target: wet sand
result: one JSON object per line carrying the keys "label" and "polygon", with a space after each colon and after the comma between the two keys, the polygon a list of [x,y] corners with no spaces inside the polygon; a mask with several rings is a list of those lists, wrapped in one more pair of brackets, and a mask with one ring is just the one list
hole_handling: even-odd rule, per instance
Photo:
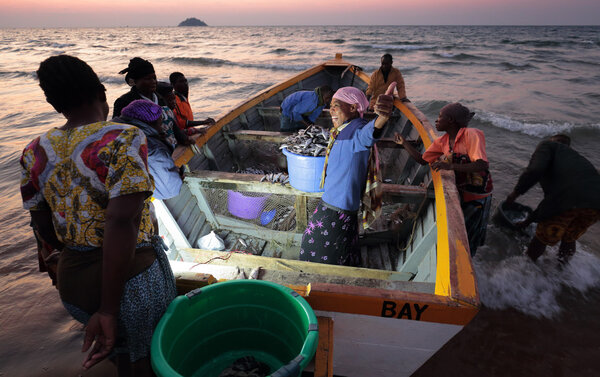
{"label": "wet sand", "polygon": [[600,289],[595,289],[587,292],[585,296],[577,292],[567,298],[562,297],[561,306],[566,309],[555,319],[538,319],[514,310],[491,310],[484,307],[473,320],[415,373],[412,377],[443,376],[553,376],[594,377],[599,375],[600,363]]}

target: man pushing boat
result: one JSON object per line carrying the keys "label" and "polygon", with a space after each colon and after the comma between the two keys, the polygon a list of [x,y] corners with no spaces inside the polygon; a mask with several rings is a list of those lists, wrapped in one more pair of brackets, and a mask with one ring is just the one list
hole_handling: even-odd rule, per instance
{"label": "man pushing boat", "polygon": [[528,167],[521,175],[512,193],[507,196],[506,203],[512,203],[519,196],[524,194],[539,181],[544,193],[544,198],[533,213],[524,221],[516,225],[525,227],[534,221],[538,222],[535,235],[528,246],[527,254],[534,261],[544,253],[547,245],[554,245],[560,241],[558,256],[560,262],[566,264],[576,250],[576,241],[586,232],[588,228],[600,219],[600,175],[591,162],[570,147],[571,140],[567,135],[558,134],[540,143],[531,157]]}

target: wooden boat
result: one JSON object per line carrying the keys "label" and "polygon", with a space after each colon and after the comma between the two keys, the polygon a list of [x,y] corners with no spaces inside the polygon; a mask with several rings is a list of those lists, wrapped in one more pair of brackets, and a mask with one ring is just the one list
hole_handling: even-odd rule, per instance
{"label": "wooden boat", "polygon": [[[265,90],[223,115],[192,148],[176,150],[174,157],[178,165],[185,165],[188,169],[180,195],[164,202],[156,201],[156,210],[160,225],[160,232],[170,249],[170,257],[180,293],[214,282],[258,273],[258,277],[291,287],[305,297],[319,317],[320,341],[313,367],[316,376],[399,376],[410,375],[471,320],[479,309],[479,299],[459,199],[452,172],[435,172],[414,162],[403,149],[392,142],[393,132],[400,132],[422,149],[428,146],[436,135],[434,129],[422,113],[410,102],[395,101],[396,108],[378,145],[384,182],[384,214],[373,227],[360,235],[362,267],[335,266],[298,261],[299,244],[311,210],[315,208],[321,194],[299,191],[289,185],[261,182],[262,174],[233,173],[244,168],[269,165],[275,170],[285,168],[285,159],[277,148],[285,135],[279,132],[279,105],[286,96],[298,90],[310,90],[321,85],[328,85],[335,89],[349,85],[365,90],[370,79],[361,69],[347,62],[338,54],[335,59],[325,62]],[[232,193],[238,193],[274,204],[262,212],[274,218],[265,224],[265,218],[243,219],[230,214]],[[229,251],[211,251],[197,248],[197,240],[211,231],[221,234]],[[388,227],[389,213],[399,208],[407,214],[401,225],[393,230]],[[317,124],[332,125],[328,113],[324,111]]]}

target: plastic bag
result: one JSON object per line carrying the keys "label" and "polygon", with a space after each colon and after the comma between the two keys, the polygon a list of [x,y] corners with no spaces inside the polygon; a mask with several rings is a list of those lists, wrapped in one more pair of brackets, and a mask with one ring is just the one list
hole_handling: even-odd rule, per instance
{"label": "plastic bag", "polygon": [[212,230],[210,233],[200,238],[197,242],[198,248],[208,250],[224,250],[225,246],[224,241],[217,235]]}

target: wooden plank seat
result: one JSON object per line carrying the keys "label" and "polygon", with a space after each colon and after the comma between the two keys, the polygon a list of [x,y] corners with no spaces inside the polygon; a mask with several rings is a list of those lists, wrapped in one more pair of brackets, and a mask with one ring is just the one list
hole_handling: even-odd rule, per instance
{"label": "wooden plank seat", "polygon": [[[230,173],[217,171],[202,170],[186,173],[185,179],[195,181],[201,188],[209,188],[226,189],[240,191],[254,192],[311,197],[321,197],[323,192],[306,192],[295,189],[289,183],[284,185],[279,183],[263,182],[260,181],[263,176],[254,174]],[[382,186],[384,195],[390,195],[406,202],[420,202],[426,197],[433,199],[434,195],[433,191],[420,186],[391,184],[385,183]]]}

